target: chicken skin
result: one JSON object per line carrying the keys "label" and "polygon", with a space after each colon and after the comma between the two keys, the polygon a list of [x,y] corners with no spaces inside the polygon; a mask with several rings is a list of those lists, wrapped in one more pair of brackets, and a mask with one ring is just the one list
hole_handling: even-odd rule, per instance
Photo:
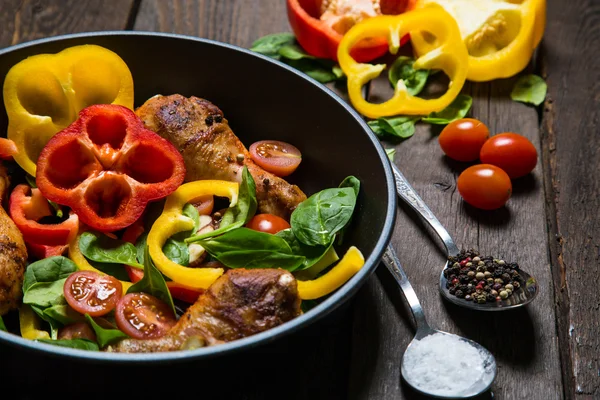
{"label": "chicken skin", "polygon": [[199,297],[195,304],[191,305],[173,328],[163,337],[156,339],[125,339],[105,349],[112,352],[135,353],[160,352],[182,350],[214,345],[239,339],[265,331],[289,321],[301,313],[296,281],[291,273],[280,269],[234,269],[227,272],[211,285],[209,289]]}
{"label": "chicken skin", "polygon": [[182,153],[187,171],[186,182],[204,179],[214,179],[240,182],[242,167],[246,165],[256,184],[256,192],[259,212],[273,214],[287,219],[298,204],[306,199],[305,194],[296,186],[290,184],[283,179],[265,171],[252,161],[248,151],[232,131],[221,110],[209,101],[195,97],[187,98],[177,94],[167,96],[153,96],[135,111],[147,127],[172,143]]}
{"label": "chicken skin", "polygon": [[[27,252],[22,235],[12,220],[7,214],[3,207],[0,204],[0,316],[5,314],[12,309],[16,309],[21,304],[23,279],[27,258]],[[0,164],[0,199],[4,199],[8,190],[9,184],[9,179],[5,167]]]}

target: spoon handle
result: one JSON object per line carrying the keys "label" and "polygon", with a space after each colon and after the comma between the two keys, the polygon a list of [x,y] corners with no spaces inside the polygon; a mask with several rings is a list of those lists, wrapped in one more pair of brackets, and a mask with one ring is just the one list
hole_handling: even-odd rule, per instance
{"label": "spoon handle", "polygon": [[426,220],[435,231],[443,242],[446,248],[448,255],[454,256],[458,254],[459,250],[455,244],[447,230],[443,226],[412,187],[400,171],[397,166],[392,163],[393,172],[396,185],[397,194],[410,206]]}
{"label": "spoon handle", "polygon": [[404,296],[410,307],[415,320],[417,331],[429,328],[429,326],[426,320],[424,312],[416,294],[405,273],[402,267],[394,249],[391,245],[388,245],[386,250],[383,255],[382,261],[391,273],[399,285],[402,291]]}

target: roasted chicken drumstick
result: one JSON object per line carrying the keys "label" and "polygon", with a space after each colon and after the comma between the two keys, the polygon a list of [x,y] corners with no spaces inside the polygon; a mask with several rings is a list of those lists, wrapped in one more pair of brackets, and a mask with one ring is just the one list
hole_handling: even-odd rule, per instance
{"label": "roasted chicken drumstick", "polygon": [[221,110],[209,101],[195,97],[188,98],[177,94],[168,96],[153,96],[135,111],[147,128],[155,132],[175,145],[183,156],[187,170],[186,181],[192,181],[204,179],[214,179],[240,182],[242,169],[245,164],[255,181],[259,212],[273,214],[288,219],[291,213],[299,203],[306,199],[305,195],[297,186],[289,184],[285,180],[265,171],[252,161],[248,151],[232,131]]}
{"label": "roasted chicken drumstick", "polygon": [[[27,252],[22,235],[12,220],[7,214],[3,207],[0,204],[0,316],[5,314],[9,311],[18,307],[21,303],[23,278],[27,259]],[[9,186],[9,179],[5,167],[0,164],[0,200],[4,199]]]}
{"label": "roasted chicken drumstick", "polygon": [[230,270],[211,285],[185,313],[167,335],[157,339],[140,340],[136,339],[125,339],[107,348],[106,351],[130,353],[139,353],[173,351],[213,345],[231,341],[262,332],[287,322],[300,314],[300,299],[298,295],[296,280],[291,273],[280,269],[236,269]]}

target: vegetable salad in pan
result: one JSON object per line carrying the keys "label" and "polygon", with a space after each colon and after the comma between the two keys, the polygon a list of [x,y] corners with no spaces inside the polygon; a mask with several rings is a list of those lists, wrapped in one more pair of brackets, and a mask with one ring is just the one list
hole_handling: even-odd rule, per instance
{"label": "vegetable salad in pan", "polygon": [[[0,270],[14,279],[1,282],[0,314],[18,315],[18,324],[5,324],[0,317],[0,328],[32,340],[79,349],[131,353],[181,350],[216,345],[262,332],[291,320],[343,285],[365,264],[359,249],[343,244],[360,192],[360,180],[350,175],[336,187],[324,189],[307,198],[300,188],[283,179],[301,166],[301,151],[291,144],[273,140],[261,140],[246,148],[231,130],[221,110],[205,98],[155,95],[133,112],[133,79],[124,61],[112,51],[92,44],[68,48],[57,54],[41,54],[25,59],[11,68],[4,82],[5,107],[9,118],[8,138],[0,141],[0,155],[8,161],[13,157],[25,178],[0,168],[0,194],[9,198],[8,212],[0,208],[4,230],[0,245],[13,249],[9,262],[1,263]],[[340,256],[341,244],[348,250]]]}

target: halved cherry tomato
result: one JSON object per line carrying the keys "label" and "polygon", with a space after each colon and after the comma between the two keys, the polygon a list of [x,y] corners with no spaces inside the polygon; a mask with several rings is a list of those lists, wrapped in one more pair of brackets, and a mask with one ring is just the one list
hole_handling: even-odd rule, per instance
{"label": "halved cherry tomato", "polygon": [[534,169],[537,163],[537,152],[533,144],[525,137],[514,133],[508,132],[496,135],[485,142],[480,152],[480,158],[483,163],[495,165],[501,168],[508,174],[510,178],[517,178],[528,174]]}
{"label": "halved cherry tomato", "polygon": [[282,177],[287,176],[294,172],[301,162],[301,152],[294,146],[284,142],[272,140],[263,140],[252,144],[249,149],[251,159],[263,169],[276,175]]}
{"label": "halved cherry tomato", "polygon": [[464,118],[452,122],[443,129],[438,139],[440,145],[445,154],[454,160],[466,162],[476,160],[479,156],[480,150],[489,136],[489,130],[487,126],[478,120],[470,118]]}
{"label": "halved cherry tomato", "polygon": [[176,323],[176,318],[169,306],[158,298],[145,293],[129,293],[122,298],[117,305],[115,312],[115,319],[119,329],[130,336],[137,339],[146,339],[157,338],[165,335]]}
{"label": "halved cherry tomato", "polygon": [[91,316],[101,316],[106,314],[114,309],[122,296],[122,285],[117,279],[109,275],[105,275],[91,271],[78,271],[71,274],[66,280],[64,286],[64,295],[68,304],[74,309],[82,314],[88,313]]}
{"label": "halved cherry tomato", "polygon": [[77,322],[65,326],[59,329],[58,334],[58,340],[67,339],[76,339],[80,338],[83,339],[87,339],[96,342],[96,335],[93,329],[85,322]]}
{"label": "halved cherry tomato", "polygon": [[274,234],[282,230],[290,228],[290,224],[284,219],[278,216],[270,214],[256,214],[246,225],[247,228],[262,232]]}
{"label": "halved cherry tomato", "polygon": [[501,169],[493,165],[487,164],[478,164],[465,169],[458,178],[457,183],[458,191],[466,202],[475,207],[486,210],[492,210],[502,207],[508,200],[512,193],[512,185],[509,176]]}
{"label": "halved cherry tomato", "polygon": [[197,210],[200,215],[210,215],[212,212],[214,205],[214,196],[212,195],[205,195],[207,196],[202,196],[194,200],[193,203]]}

